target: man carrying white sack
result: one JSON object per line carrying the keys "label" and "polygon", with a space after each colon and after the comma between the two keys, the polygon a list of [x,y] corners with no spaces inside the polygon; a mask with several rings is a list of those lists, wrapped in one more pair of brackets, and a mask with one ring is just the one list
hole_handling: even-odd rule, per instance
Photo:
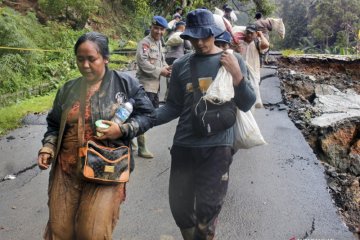
{"label": "man carrying white sack", "polygon": [[247,80],[247,72],[245,64],[241,56],[236,53],[232,54],[225,52],[215,45],[215,37],[221,35],[225,30],[216,26],[213,15],[210,11],[203,9],[198,9],[188,13],[186,21],[186,30],[179,36],[191,42],[195,50],[195,54],[187,54],[174,62],[170,81],[169,94],[165,104],[156,110],[156,125],[161,125],[179,117],[178,123],[171,151],[171,164],[169,190],[169,199],[171,211],[177,225],[180,229],[184,240],[210,240],[214,239],[217,219],[222,207],[227,190],[229,178],[229,168],[232,160],[234,137],[234,128],[230,127],[210,136],[199,136],[195,134],[197,130],[192,120],[192,109],[203,95],[207,88],[216,76],[221,65],[232,75],[232,86],[234,90],[234,96],[232,100],[238,109],[248,111],[255,102],[255,94]]}

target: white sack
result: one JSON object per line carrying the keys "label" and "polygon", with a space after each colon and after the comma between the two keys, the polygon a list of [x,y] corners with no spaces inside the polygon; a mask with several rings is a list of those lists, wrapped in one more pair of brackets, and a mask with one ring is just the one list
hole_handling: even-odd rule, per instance
{"label": "white sack", "polygon": [[259,128],[251,112],[251,111],[244,112],[238,109],[237,112],[237,117],[236,122],[234,126],[234,137],[235,139],[233,147],[235,152],[239,149],[248,149],[257,146],[261,145],[266,144],[266,142],[263,137]]}

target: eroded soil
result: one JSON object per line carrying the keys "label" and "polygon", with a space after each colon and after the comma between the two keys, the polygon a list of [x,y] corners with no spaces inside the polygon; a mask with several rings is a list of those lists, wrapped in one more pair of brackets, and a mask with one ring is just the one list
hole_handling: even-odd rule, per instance
{"label": "eroded soil", "polygon": [[[344,221],[351,231],[359,237],[360,231],[360,185],[359,181],[360,171],[360,113],[359,103],[360,87],[360,59],[353,59],[346,57],[318,55],[307,56],[303,56],[278,58],[278,74],[281,81],[281,87],[284,101],[289,108],[288,113],[295,125],[300,129],[319,159],[325,165],[328,188]],[[319,108],[319,98],[337,95],[340,100],[334,104],[335,110],[330,111]],[[314,119],[325,114],[329,116],[328,123],[314,124]],[[351,99],[356,99],[352,102],[342,102],[342,100],[348,100],[347,95]],[[350,117],[334,118],[338,115]]]}

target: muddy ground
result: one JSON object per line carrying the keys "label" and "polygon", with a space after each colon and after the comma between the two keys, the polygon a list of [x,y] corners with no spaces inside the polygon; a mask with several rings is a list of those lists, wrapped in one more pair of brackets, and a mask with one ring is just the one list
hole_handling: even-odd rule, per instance
{"label": "muddy ground", "polygon": [[284,102],[288,107],[288,114],[296,126],[300,129],[319,159],[325,165],[328,189],[344,221],[351,231],[360,236],[360,187],[359,183],[360,169],[360,102],[359,98],[360,92],[360,60],[342,56],[316,55],[304,55],[293,57],[280,57],[275,60],[278,67],[278,75],[281,81],[281,88]]}

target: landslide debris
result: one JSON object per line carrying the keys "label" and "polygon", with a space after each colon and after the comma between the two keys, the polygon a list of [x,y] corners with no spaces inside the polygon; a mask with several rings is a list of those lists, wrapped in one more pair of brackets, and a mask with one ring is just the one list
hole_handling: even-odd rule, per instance
{"label": "landslide debris", "polygon": [[291,57],[281,57],[277,59],[278,65],[278,74],[281,81],[281,89],[284,101],[288,107],[288,114],[296,126],[300,129],[316,155],[324,164],[328,184],[328,188],[339,211],[350,231],[360,237],[360,185],[359,181],[360,175],[360,59],[343,56],[319,55],[300,55]]}

